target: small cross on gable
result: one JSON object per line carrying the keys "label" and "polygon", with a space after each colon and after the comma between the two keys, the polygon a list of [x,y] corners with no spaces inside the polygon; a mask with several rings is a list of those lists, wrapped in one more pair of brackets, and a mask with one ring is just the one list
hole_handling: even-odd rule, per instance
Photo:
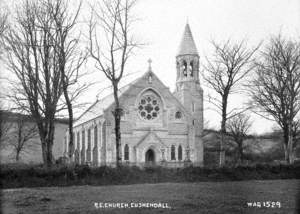
{"label": "small cross on gable", "polygon": [[[152,61],[149,57],[148,62],[149,66],[148,67],[148,71],[152,71],[152,67],[151,66]],[[148,83],[151,84],[152,84],[152,74],[150,73],[148,77]]]}

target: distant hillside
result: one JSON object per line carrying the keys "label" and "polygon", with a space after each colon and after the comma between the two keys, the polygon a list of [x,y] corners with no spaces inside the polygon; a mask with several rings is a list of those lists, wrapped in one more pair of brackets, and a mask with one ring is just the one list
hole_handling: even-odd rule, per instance
{"label": "distant hillside", "polygon": [[[245,141],[244,151],[247,159],[251,161],[265,161],[284,160],[284,153],[282,141],[282,134],[279,132],[271,132],[273,133],[268,133],[261,135],[249,135]],[[212,162],[217,161],[213,159],[218,159],[219,147],[220,138],[220,134],[218,131],[210,129],[206,129],[203,136],[204,148],[206,154],[204,155],[210,160],[206,160],[206,162]],[[230,161],[234,161],[234,158],[237,153],[236,150],[236,145],[233,141],[232,137],[228,133],[225,138],[225,143],[224,147],[226,155],[226,160],[230,162]],[[300,150],[299,139],[295,151],[295,157],[300,159]],[[215,155],[212,154],[215,153]]]}

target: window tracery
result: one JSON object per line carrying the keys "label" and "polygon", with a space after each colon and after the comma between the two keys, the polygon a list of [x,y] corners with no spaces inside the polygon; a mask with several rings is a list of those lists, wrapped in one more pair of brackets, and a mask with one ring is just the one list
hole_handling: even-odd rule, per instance
{"label": "window tracery", "polygon": [[139,102],[138,107],[139,115],[140,115],[142,119],[150,121],[155,119],[158,118],[159,115],[161,111],[161,104],[159,98],[153,93],[145,93],[141,98]]}

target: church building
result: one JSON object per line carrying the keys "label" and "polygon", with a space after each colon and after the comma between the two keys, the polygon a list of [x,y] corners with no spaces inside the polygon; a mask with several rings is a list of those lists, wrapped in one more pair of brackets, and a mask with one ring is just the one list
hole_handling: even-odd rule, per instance
{"label": "church building", "polygon": [[[199,166],[203,165],[203,144],[202,140],[203,124],[203,91],[200,85],[199,78],[199,56],[191,31],[189,24],[186,24],[184,32],[176,58],[176,70],[174,70],[177,74],[175,91],[172,93],[167,86],[163,84],[152,69],[150,60],[148,71],[141,77],[120,89],[119,98],[123,112],[121,120],[121,154],[122,164],[142,166],[149,165],[160,165],[168,167],[181,167],[189,165],[194,165]],[[112,112],[114,108],[114,100],[113,93],[97,101],[80,116],[74,123],[74,139],[75,151],[73,160],[79,164],[89,164],[93,166],[112,165],[116,165],[116,152],[114,127],[114,120]],[[64,147],[66,157],[68,152],[67,136],[66,137]]]}

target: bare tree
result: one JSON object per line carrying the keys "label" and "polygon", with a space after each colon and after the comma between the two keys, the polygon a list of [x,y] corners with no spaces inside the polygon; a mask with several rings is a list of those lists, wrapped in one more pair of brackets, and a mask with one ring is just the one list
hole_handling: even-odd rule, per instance
{"label": "bare tree", "polygon": [[292,130],[293,133],[292,134],[294,142],[294,146],[296,146],[296,144],[299,144],[300,140],[300,119],[297,119],[294,123]]}
{"label": "bare tree", "polygon": [[[92,14],[89,26],[89,34],[90,44],[89,49],[91,57],[95,60],[97,69],[105,75],[112,85],[115,104],[113,113],[115,122],[116,152],[116,163],[119,167],[121,159],[121,150],[119,149],[121,141],[120,122],[122,111],[119,101],[119,84],[125,71],[126,64],[134,49],[140,45],[134,41],[131,31],[132,24],[134,20],[132,16],[132,10],[136,2],[135,0],[104,0],[92,7]],[[104,39],[100,41],[100,35],[104,35]]]}
{"label": "bare tree", "polygon": [[[0,39],[1,39],[4,33],[7,28],[7,14],[1,10],[0,11]],[[2,45],[0,42],[0,57],[1,55],[3,50],[2,49]]]}
{"label": "bare tree", "polygon": [[35,150],[38,143],[38,130],[35,123],[32,123],[32,122],[28,116],[27,117],[23,115],[18,115],[16,119],[14,121],[13,119],[14,126],[13,130],[10,134],[10,136],[8,140],[8,146],[12,148],[15,155],[15,160],[18,162],[20,159],[20,154]]}
{"label": "bare tree", "polygon": [[298,119],[300,108],[300,43],[298,42],[284,39],[280,34],[279,36],[271,38],[270,42],[261,53],[261,55],[256,63],[256,77],[252,82],[251,93],[254,107],[256,107],[256,112],[269,119],[266,115],[271,117],[279,126],[282,130],[283,134],[283,142],[285,153],[285,160],[289,163],[293,163],[293,149],[295,145],[294,137],[297,130],[299,118]]}
{"label": "bare tree", "polygon": [[86,84],[79,85],[79,80],[88,73],[87,72],[83,72],[80,68],[86,60],[88,52],[82,51],[82,47],[80,47],[80,43],[81,33],[77,33],[79,28],[75,28],[78,24],[77,20],[81,7],[82,2],[81,1],[73,16],[69,13],[68,8],[71,6],[63,0],[55,0],[50,3],[48,12],[53,20],[54,22],[55,32],[53,36],[52,40],[54,44],[54,48],[57,59],[57,65],[60,72],[63,92],[64,97],[69,119],[68,127],[69,137],[68,136],[69,143],[69,147],[68,155],[71,160],[74,153],[74,145],[73,122],[74,118],[73,114],[73,109],[78,106],[74,105],[74,103],[79,96],[88,88],[88,85]]}
{"label": "bare tree", "polygon": [[54,160],[52,153],[55,127],[54,122],[55,117],[61,96],[63,92],[62,88],[61,75],[58,65],[58,60],[55,54],[55,50],[53,40],[56,31],[54,21],[49,13],[48,14],[50,1],[45,0],[43,1],[24,1],[20,6],[15,19],[14,23],[11,23],[9,28],[6,32],[4,36],[6,52],[6,59],[9,70],[15,75],[16,80],[11,98],[14,100],[18,107],[32,115],[37,125],[41,142],[43,160],[46,166],[50,167]]}
{"label": "bare tree", "polygon": [[233,140],[237,146],[238,154],[239,154],[238,158],[240,162],[243,162],[244,158],[244,150],[245,144],[244,146],[244,141],[247,137],[250,127],[251,129],[252,123],[250,120],[250,116],[245,114],[246,113],[240,113],[242,114],[238,114],[230,119],[229,119],[227,124],[226,125],[230,135],[232,136]]}
{"label": "bare tree", "polygon": [[213,89],[219,96],[218,98],[213,97],[209,96],[209,102],[213,104],[217,111],[221,116],[221,126],[220,133],[221,131],[220,152],[220,160],[219,164],[223,166],[225,158],[223,152],[224,148],[224,139],[226,132],[226,121],[231,117],[244,110],[235,108],[228,112],[228,105],[229,95],[236,93],[241,91],[237,88],[240,87],[242,82],[253,68],[252,64],[253,60],[253,55],[257,50],[259,46],[251,50],[247,49],[246,44],[244,41],[233,44],[229,40],[223,44],[219,44],[213,41],[212,44],[214,48],[212,59],[206,58],[206,64],[204,67],[206,74],[204,78],[209,87]]}
{"label": "bare tree", "polygon": [[[4,33],[7,28],[7,19],[8,17],[6,12],[4,12],[4,8],[0,0],[0,61],[2,60],[3,48],[4,50],[2,40]],[[0,72],[1,73],[0,76],[0,80],[1,82],[4,78],[3,72]],[[0,98],[2,98],[2,91],[0,94]],[[0,68],[1,70],[1,65]]]}

